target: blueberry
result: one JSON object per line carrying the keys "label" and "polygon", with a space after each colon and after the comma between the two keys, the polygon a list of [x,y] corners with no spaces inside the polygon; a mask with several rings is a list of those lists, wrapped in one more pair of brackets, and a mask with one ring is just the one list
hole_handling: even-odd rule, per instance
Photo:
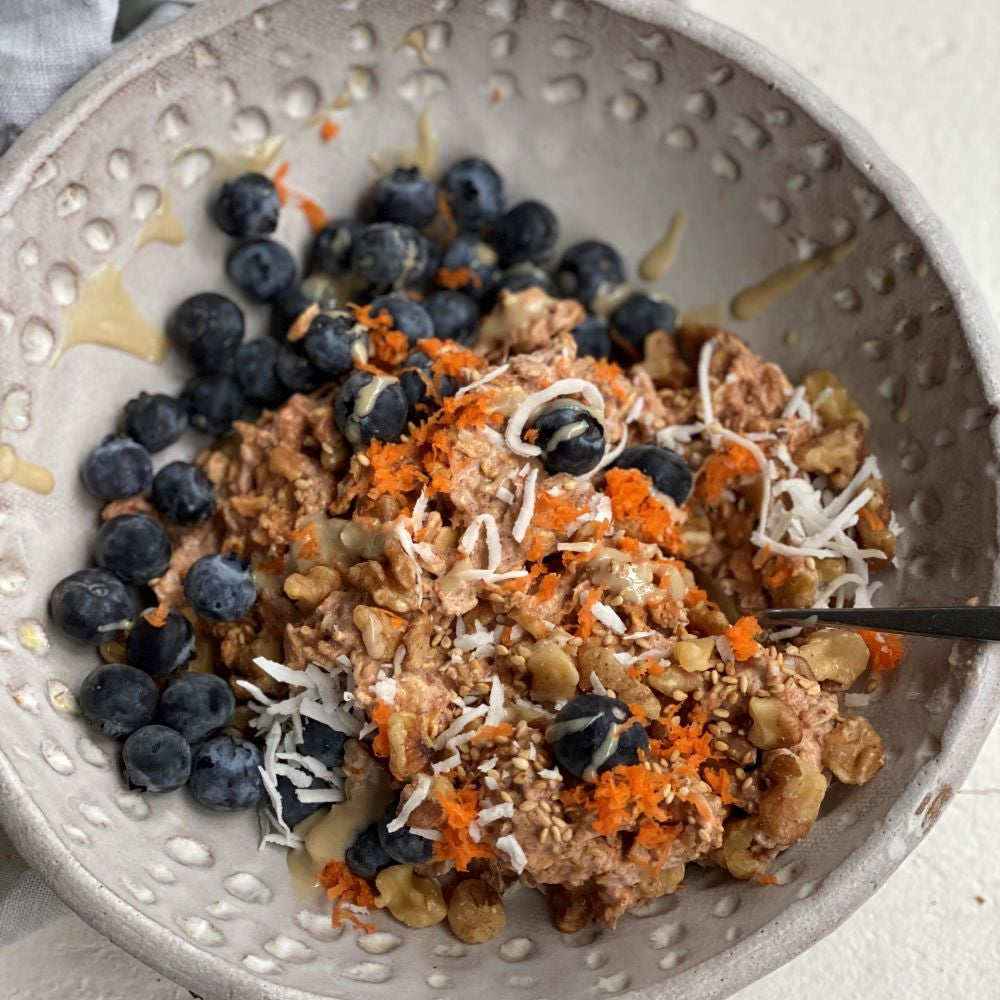
{"label": "blueberry", "polygon": [[624,265],[619,253],[607,243],[597,240],[587,240],[570,246],[562,255],[555,276],[556,285],[563,296],[576,299],[589,307],[602,285],[619,284],[625,280]]}
{"label": "blueberry", "polygon": [[125,432],[150,452],[159,451],[176,441],[188,427],[188,416],[186,408],[180,400],[162,393],[150,394],[143,392],[125,405]]}
{"label": "blueberry", "polygon": [[328,377],[341,375],[351,370],[355,363],[366,363],[369,357],[370,346],[365,328],[354,320],[352,314],[342,311],[331,313],[321,313],[312,320],[303,342],[305,354],[315,369]]}
{"label": "blueberry", "polygon": [[530,288],[539,288],[547,294],[555,296],[556,290],[551,277],[544,271],[531,263],[522,263],[504,272],[499,278],[495,287],[496,295],[505,290],[514,293]]}
{"label": "blueberry", "polygon": [[87,489],[98,498],[105,500],[119,499],[140,494],[147,490],[152,480],[152,463],[149,453],[142,445],[125,435],[107,438],[88,455],[82,468],[82,480]]}
{"label": "blueberry", "polygon": [[[281,800],[282,812],[282,818],[287,826],[294,827],[314,813],[329,806],[324,803],[304,803],[299,800],[296,787],[287,776],[282,775],[277,777],[276,786]],[[322,789],[327,787],[323,781],[317,778],[308,787],[312,789]]]}
{"label": "blueberry", "polygon": [[303,738],[297,749],[302,755],[314,758],[329,768],[339,767],[343,764],[345,744],[348,738],[346,734],[335,730],[323,723],[312,719],[305,719],[303,723]]}
{"label": "blueberry", "polygon": [[505,194],[503,180],[491,164],[481,158],[469,157],[458,161],[450,167],[444,176],[441,186],[447,198],[457,225],[464,231],[478,231],[500,218],[505,208]]}
{"label": "blueberry", "polygon": [[256,600],[258,592],[248,564],[234,555],[213,554],[200,557],[188,570],[184,583],[185,596],[189,604],[200,617],[213,621],[224,622],[236,622],[250,612]]}
{"label": "blueberry", "polygon": [[364,227],[363,223],[354,219],[335,219],[327,223],[317,235],[310,253],[310,271],[317,271],[334,276],[344,273],[350,268],[351,253],[354,240]]}
{"label": "blueberry", "polygon": [[403,864],[423,864],[429,861],[433,854],[433,842],[426,838],[415,835],[405,826],[393,832],[388,831],[388,824],[397,817],[397,807],[394,803],[388,807],[378,824],[378,836],[382,847],[393,862]]}
{"label": "blueberry", "polygon": [[250,808],[258,803],[264,795],[264,786],[260,772],[263,762],[260,750],[253,743],[233,737],[221,736],[208,741],[193,756],[189,786],[196,800],[207,808],[218,811],[232,811]]}
{"label": "blueberry", "polygon": [[81,685],[79,694],[80,708],[85,718],[107,736],[121,739],[152,722],[156,711],[158,694],[155,683],[148,674],[134,667],[117,663],[104,663],[89,673]]}
{"label": "blueberry", "polygon": [[385,850],[380,841],[378,824],[374,823],[362,830],[345,855],[346,866],[352,873],[366,879],[374,879],[379,872],[393,864],[393,860]]}
{"label": "blueberry", "polygon": [[498,252],[501,266],[505,268],[526,261],[542,261],[550,254],[558,239],[559,227],[557,218],[548,207],[535,200],[519,202],[496,222],[491,235],[491,241]]}
{"label": "blueberry", "polygon": [[166,727],[158,725],[149,725],[132,733],[123,744],[122,757],[125,776],[129,787],[152,793],[162,793],[176,789],[187,782],[191,773],[192,761],[190,747],[180,734]]}
{"label": "blueberry", "polygon": [[169,611],[161,625],[154,625],[149,621],[154,609],[149,609],[139,616],[128,633],[126,640],[126,658],[131,665],[138,668],[153,677],[164,677],[186,665],[197,654],[193,628],[189,620],[179,612],[174,610]]}
{"label": "blueberry", "polygon": [[289,394],[287,389],[279,379],[277,369],[279,346],[275,341],[269,338],[261,338],[243,343],[237,353],[234,366],[234,374],[247,401],[258,406],[272,408],[278,406],[286,400]]}
{"label": "blueberry", "polygon": [[195,465],[177,460],[163,467],[153,479],[152,502],[159,513],[169,522],[181,525],[189,525],[199,523],[207,518],[213,512],[215,505],[214,487],[203,471]]}
{"label": "blueberry", "polygon": [[109,640],[132,619],[134,612],[133,600],[122,581],[112,573],[99,569],[85,569],[71,574],[56,584],[50,595],[49,608],[51,616],[62,632],[72,639],[96,646]]}
{"label": "blueberry", "polygon": [[677,311],[670,303],[643,292],[633,292],[612,311],[609,319],[611,336],[616,345],[633,358],[642,356],[645,338],[655,330],[664,330],[672,333],[676,329]]}
{"label": "blueberry", "polygon": [[636,469],[650,478],[654,489],[674,500],[677,505],[683,505],[690,498],[693,486],[693,473],[682,457],[672,450],[654,445],[637,445],[625,449],[611,465],[624,469]]}
{"label": "blueberry", "polygon": [[169,565],[171,554],[171,545],[167,534],[157,521],[144,513],[118,515],[104,522],[97,534],[96,541],[96,560],[99,566],[113,573],[127,583],[146,584],[162,575]]}
{"label": "blueberry", "polygon": [[187,407],[191,425],[197,429],[213,436],[220,436],[231,430],[232,422],[242,415],[245,403],[240,384],[233,376],[225,374],[198,375],[187,382],[181,395],[181,399]]}
{"label": "blueberry", "polygon": [[280,342],[284,340],[293,324],[313,303],[312,299],[303,291],[303,286],[299,284],[277,294],[270,304],[269,334]]}
{"label": "blueberry", "polygon": [[414,346],[419,340],[433,338],[435,334],[433,323],[425,308],[418,303],[402,295],[381,295],[373,300],[370,305],[370,316],[377,317],[384,311],[391,315],[393,328],[406,336],[410,346]]}
{"label": "blueberry", "polygon": [[588,314],[577,325],[571,332],[577,346],[577,357],[591,357],[599,359],[607,359],[611,356],[612,344],[606,321],[596,315]]}
{"label": "blueberry", "polygon": [[229,684],[218,675],[191,672],[180,675],[169,681],[161,695],[156,721],[180,733],[188,742],[193,743],[206,739],[228,726],[232,720],[236,705],[235,698]]}
{"label": "blueberry", "polygon": [[441,290],[430,293],[424,300],[422,305],[430,317],[437,337],[444,340],[453,340],[468,345],[474,341],[480,318],[479,308],[475,300],[462,292]]}
{"label": "blueberry", "polygon": [[[496,251],[488,244],[480,241],[474,234],[461,234],[443,249],[435,281],[440,286],[467,294],[478,301],[493,300],[498,276]],[[463,272],[467,272],[464,280],[460,280]]]}
{"label": "blueberry", "polygon": [[639,762],[639,750],[648,750],[649,743],[646,731],[633,718],[627,705],[617,699],[595,694],[574,697],[558,712],[554,723],[546,732],[546,739],[554,745],[554,751],[558,764],[563,771],[588,781],[594,780],[597,775],[620,765],[633,765]]}
{"label": "blueberry", "polygon": [[309,393],[317,389],[327,381],[327,376],[310,361],[302,342],[286,342],[280,345],[276,368],[277,375],[282,384],[293,393]]}
{"label": "blueberry", "polygon": [[602,459],[605,449],[604,424],[582,405],[563,399],[554,402],[542,410],[531,422],[531,427],[538,432],[534,442],[542,449],[541,457],[549,474],[565,473],[580,475],[594,469]]}
{"label": "blueberry", "polygon": [[446,375],[438,375],[433,372],[431,359],[423,352],[417,351],[409,355],[403,362],[399,376],[400,383],[409,403],[408,420],[418,423],[439,407],[441,398],[454,395],[458,388],[458,383],[453,377]]}
{"label": "blueberry", "polygon": [[167,332],[178,349],[203,373],[228,371],[232,364],[233,357],[244,336],[245,324],[243,312],[235,302],[225,296],[212,292],[203,292],[190,297],[180,304],[168,321]]}
{"label": "blueberry", "polygon": [[381,290],[404,287],[418,283],[426,277],[431,264],[430,243],[411,227],[392,223],[376,223],[365,228],[355,238],[351,255],[351,268],[357,275]]}
{"label": "blueberry", "polygon": [[229,279],[248,296],[258,302],[270,302],[294,285],[296,271],[294,259],[285,247],[269,239],[254,239],[236,246],[228,255],[226,267]]}
{"label": "blueberry", "polygon": [[437,214],[437,187],[414,167],[399,167],[375,183],[371,199],[371,211],[373,221],[405,224],[421,229],[430,223]]}
{"label": "blueberry", "polygon": [[355,447],[365,447],[373,438],[380,441],[397,441],[405,428],[409,405],[405,394],[397,379],[389,376],[374,376],[366,371],[359,371],[351,375],[339,390],[335,405],[335,417],[337,425],[349,442]]}
{"label": "blueberry", "polygon": [[212,210],[213,218],[221,230],[228,235],[240,239],[265,236],[273,232],[277,226],[281,206],[276,185],[267,177],[257,172],[248,172],[234,178],[223,185]]}

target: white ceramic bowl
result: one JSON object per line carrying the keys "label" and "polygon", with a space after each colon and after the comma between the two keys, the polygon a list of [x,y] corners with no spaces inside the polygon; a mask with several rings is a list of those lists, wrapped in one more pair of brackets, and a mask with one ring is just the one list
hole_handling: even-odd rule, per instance
{"label": "white ceramic bowl", "polygon": [[[182,794],[146,799],[124,791],[113,750],[79,720],[71,693],[96,658],[47,632],[45,600],[54,581],[86,561],[97,509],[77,481],[79,458],[110,428],[123,402],[142,389],[176,387],[180,372],[97,346],[78,346],[54,364],[71,331],[71,311],[110,292],[90,279],[103,267],[120,268],[138,311],[159,327],[171,305],[198,288],[223,287],[224,240],[205,219],[204,202],[238,149],[282,136],[292,186],[345,213],[372,176],[369,152],[415,145],[419,112],[425,109],[443,159],[483,152],[507,174],[514,196],[536,194],[555,206],[568,239],[600,233],[624,250],[632,267],[681,209],[688,220],[675,265],[662,284],[685,307],[729,302],[734,292],[821,247],[857,239],[853,254],[805,281],[754,320],[730,325],[795,377],[818,365],[838,370],[872,418],[872,435],[903,527],[900,560],[880,600],[930,604],[995,599],[996,514],[994,401],[998,396],[996,335],[950,244],[918,196],[856,125],[772,57],[742,38],[662,0],[325,0],[230,0],[208,5],[123,51],[67,95],[3,160],[0,193],[0,384],[2,443],[55,475],[51,494],[0,483],[0,779],[4,818],[18,847],[83,918],[174,980],[210,997],[459,997],[475,992],[503,998],[611,995],[723,997],[796,954],[851,913],[919,842],[966,772],[998,709],[1000,674],[994,653],[945,643],[913,642],[900,676],[868,710],[886,740],[889,764],[864,788],[836,787],[810,837],[781,857],[775,888],[692,876],[688,890],[644,907],[612,933],[593,930],[569,939],[553,930],[538,896],[514,894],[507,933],[478,949],[462,947],[441,927],[413,933],[383,917],[371,938],[332,932],[325,906],[306,907],[293,896],[278,849],[258,853],[254,818],[205,815]],[[187,237],[183,245],[141,241],[151,223],[162,234],[168,197]],[[279,238],[306,246],[305,219],[286,210]],[[340,136],[322,145],[316,114],[339,121]]]}

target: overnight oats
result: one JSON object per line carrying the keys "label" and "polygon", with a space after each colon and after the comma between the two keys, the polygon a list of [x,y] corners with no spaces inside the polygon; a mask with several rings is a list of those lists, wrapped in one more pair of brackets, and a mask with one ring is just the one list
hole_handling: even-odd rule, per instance
{"label": "overnight oats", "polygon": [[[319,220],[307,278],[298,280],[293,255],[271,239],[282,205],[296,201],[283,176],[242,175],[224,185],[212,212],[233,243],[227,275],[250,300],[270,307],[273,335],[244,341],[244,312],[226,295],[204,291],[181,303],[168,325],[172,340],[197,370],[178,396],[143,394],[126,404],[123,429],[85,459],[83,482],[103,502],[96,568],[75,572],[52,591],[51,615],[69,636],[99,647],[104,661],[81,685],[83,714],[121,746],[129,786],[160,793],[186,785],[203,808],[261,810],[264,843],[284,847],[296,886],[328,892],[335,920],[366,928],[380,907],[413,928],[446,921],[463,942],[485,942],[505,925],[503,895],[516,884],[541,890],[560,931],[615,924],[632,906],[678,890],[693,863],[769,884],[768,864],[810,831],[831,781],[861,785],[876,775],[886,756],[875,728],[845,707],[844,692],[896,666],[903,652],[896,636],[828,629],[763,633],[755,609],[868,603],[896,552],[888,490],[866,443],[867,419],[833,372],[813,371],[798,386],[731,332],[681,320],[668,300],[627,280],[620,254],[598,239],[555,252],[560,227],[550,208],[534,200],[507,207],[502,179],[483,159],[465,158],[433,183],[414,169],[393,170],[366,195],[360,219]],[[191,427],[215,440],[190,461],[152,462]]]}

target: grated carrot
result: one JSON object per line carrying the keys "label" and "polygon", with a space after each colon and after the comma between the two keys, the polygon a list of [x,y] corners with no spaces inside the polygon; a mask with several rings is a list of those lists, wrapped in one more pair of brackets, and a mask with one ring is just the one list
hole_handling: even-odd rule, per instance
{"label": "grated carrot", "polygon": [[506,722],[502,722],[494,726],[483,726],[479,728],[471,740],[472,744],[476,745],[494,740],[498,737],[508,737],[512,735],[514,730],[511,724]]}
{"label": "grated carrot", "polygon": [[498,87],[494,87],[491,92],[491,101],[494,103],[500,102],[503,98],[503,94],[502,90]]}
{"label": "grated carrot", "polygon": [[428,338],[419,340],[417,346],[432,359],[432,370],[439,375],[461,376],[465,369],[480,370],[487,366],[486,360],[473,352],[456,347],[453,343],[435,338]]}
{"label": "grated carrot", "polygon": [[369,460],[371,473],[371,488],[368,492],[369,498],[374,500],[383,495],[389,495],[399,499],[404,498],[406,494],[417,491],[427,480],[427,476],[420,467],[409,444],[380,441],[373,438],[366,453]]}
{"label": "grated carrot", "polygon": [[444,824],[440,831],[442,838],[434,843],[434,858],[439,861],[452,860],[457,871],[467,871],[470,862],[477,858],[491,859],[496,856],[488,844],[472,841],[468,827],[478,814],[478,797],[474,789],[464,788],[457,791],[439,790],[435,796],[445,813]]}
{"label": "grated carrot", "polygon": [[477,289],[482,287],[482,277],[470,267],[461,267],[459,268],[439,268],[434,277],[435,283],[449,290],[460,290],[470,285]]}
{"label": "grated carrot", "polygon": [[858,512],[860,518],[871,531],[884,531],[886,527],[885,521],[866,506],[861,508]]}
{"label": "grated carrot", "polygon": [[732,791],[732,783],[729,773],[721,769],[704,768],[703,777],[706,782],[719,797],[723,805],[733,805],[739,803]]}
{"label": "grated carrot", "polygon": [[859,630],[860,635],[869,649],[871,668],[877,672],[888,672],[897,668],[904,653],[904,647],[901,637],[894,633],[864,630]]}
{"label": "grated carrot", "polygon": [[285,567],[285,557],[282,555],[277,555],[259,564],[256,568],[258,572],[268,575],[280,575],[284,573]]}
{"label": "grated carrot", "polygon": [[592,633],[596,620],[592,610],[594,604],[598,603],[604,591],[603,587],[596,586],[590,589],[578,613],[578,625],[576,633],[579,638],[588,638]]}
{"label": "grated carrot", "polygon": [[318,530],[315,523],[306,525],[303,529],[291,531],[291,539],[298,544],[297,558],[305,560],[318,559],[322,553],[318,538]]}
{"label": "grated carrot", "polygon": [[791,579],[794,569],[794,564],[791,559],[785,556],[778,555],[773,558],[771,569],[762,575],[762,582],[768,589],[774,589],[783,586]]}
{"label": "grated carrot", "polygon": [[665,820],[669,817],[662,805],[664,791],[671,781],[670,775],[647,770],[642,764],[632,765],[620,765],[603,773],[590,785],[583,784],[562,792],[559,797],[565,806],[578,808],[594,816],[592,827],[595,832],[604,835],[612,835],[632,826],[639,820]]}
{"label": "grated carrot", "polygon": [[378,731],[372,743],[372,749],[376,756],[385,758],[389,756],[388,723],[392,713],[391,707],[383,702],[376,702],[370,713],[371,719],[378,727]]}
{"label": "grated carrot", "polygon": [[762,886],[771,886],[779,884],[778,878],[765,872],[761,872],[756,876],[755,881]]}
{"label": "grated carrot", "polygon": [[327,896],[334,904],[331,918],[333,927],[339,928],[345,919],[351,922],[359,929],[371,934],[375,929],[374,925],[360,920],[358,916],[343,908],[343,904],[348,903],[361,907],[370,908],[375,905],[374,897],[370,886],[366,880],[352,873],[343,862],[331,861],[323,869],[319,876],[320,883],[327,891]]}
{"label": "grated carrot", "polygon": [[751,475],[761,472],[760,466],[756,458],[747,448],[728,440],[718,452],[710,457],[701,468],[695,490],[696,495],[710,501],[718,500],[728,483],[744,475]]}
{"label": "grated carrot", "polygon": [[319,203],[315,200],[307,196],[298,194],[299,207],[314,233],[320,232],[326,225],[329,220],[329,216]]}
{"label": "grated carrot", "polygon": [[437,198],[438,216],[444,225],[443,244],[451,242],[459,233],[459,229],[450,203],[443,189],[439,189]]}
{"label": "grated carrot", "polygon": [[690,608],[707,600],[707,591],[699,588],[690,588],[685,594],[683,600],[685,606]]}
{"label": "grated carrot", "polygon": [[754,638],[761,630],[757,619],[752,616],[743,616],[735,623],[727,628],[725,634],[731,645],[734,655],[738,661],[745,661],[759,653],[761,648]]}
{"label": "grated carrot", "polygon": [[638,470],[613,468],[606,474],[606,492],[611,501],[613,514],[617,521],[634,521],[644,540],[654,543],[671,553],[679,553],[682,548],[682,542],[671,511],[653,495],[651,479]]}
{"label": "grated carrot", "polygon": [[278,196],[279,202],[283,207],[288,202],[289,196],[289,190],[287,184],[287,178],[290,171],[290,163],[284,160],[276,169],[272,177]]}
{"label": "grated carrot", "polygon": [[340,124],[330,119],[325,119],[321,125],[320,134],[321,141],[325,144],[338,137],[341,131]]}
{"label": "grated carrot", "polygon": [[160,601],[155,609],[144,616],[146,621],[153,627],[158,629],[163,627],[166,623],[169,612],[169,608],[164,602]]}
{"label": "grated carrot", "polygon": [[548,573],[542,579],[535,596],[536,600],[540,603],[548,602],[556,593],[559,582],[559,575],[554,573]]}

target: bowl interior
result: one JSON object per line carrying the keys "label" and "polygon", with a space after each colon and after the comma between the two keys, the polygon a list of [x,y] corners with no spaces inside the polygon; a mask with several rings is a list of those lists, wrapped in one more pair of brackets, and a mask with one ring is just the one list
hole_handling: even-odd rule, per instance
{"label": "bowl interior", "polygon": [[[890,762],[864,789],[835,786],[814,831],[775,865],[780,884],[767,888],[692,873],[686,890],[640,909],[613,933],[591,930],[571,938],[552,930],[539,896],[514,893],[506,933],[484,947],[462,947],[441,927],[413,933],[380,915],[370,938],[332,931],[324,904],[295,899],[279,848],[258,852],[254,818],[205,815],[183,795],[141,798],[124,790],[113,751],[79,720],[72,693],[96,657],[59,639],[46,625],[45,598],[54,581],[88,562],[97,507],[77,481],[80,457],[114,426],[122,404],[141,390],[174,390],[183,376],[173,358],[158,366],[96,343],[119,323],[138,354],[153,348],[170,307],[196,290],[225,288],[225,240],[206,220],[205,201],[225,173],[289,162],[288,185],[336,214],[351,214],[376,168],[419,154],[430,165],[481,152],[506,174],[513,198],[538,196],[557,210],[565,242],[597,235],[620,247],[632,271],[681,213],[684,227],[673,265],[656,283],[684,309],[730,326],[796,378],[814,367],[834,368],[871,417],[871,433],[902,527],[899,566],[887,574],[879,603],[950,604],[990,596],[997,533],[990,408],[954,293],[868,162],[804,110],[785,71],[758,76],[744,65],[761,57],[668,4],[502,1],[287,0],[264,6],[241,1],[205,10],[148,40],[71,98],[14,152],[0,187],[0,391],[4,444],[55,477],[47,495],[45,473],[20,464],[16,482],[0,483],[0,769],[8,818],[19,844],[85,916],[139,955],[197,990],[241,995],[454,996],[479,988],[493,996],[597,995],[697,985],[704,997],[722,996],[794,954],[849,913],[918,842],[969,762],[995,710],[996,682],[978,678],[981,656],[945,642],[913,642],[900,675],[863,707],[885,738]],[[750,319],[731,315],[735,293],[833,246],[847,254],[806,276],[783,271],[787,292]],[[288,207],[278,237],[304,251],[311,235],[305,213]],[[643,12],[659,24],[635,20],[611,7]],[[262,330],[264,314],[247,304],[250,321]],[[322,141],[327,119],[339,125],[337,137]],[[725,55],[696,39],[718,38]]]}

